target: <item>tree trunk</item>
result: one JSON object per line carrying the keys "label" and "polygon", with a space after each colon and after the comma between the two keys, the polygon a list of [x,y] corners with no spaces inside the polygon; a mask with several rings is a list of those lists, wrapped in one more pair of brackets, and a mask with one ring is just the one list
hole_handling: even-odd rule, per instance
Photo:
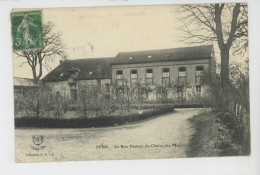
{"label": "tree trunk", "polygon": [[223,88],[228,86],[229,82],[229,49],[226,49],[225,46],[223,50],[221,50],[221,83]]}

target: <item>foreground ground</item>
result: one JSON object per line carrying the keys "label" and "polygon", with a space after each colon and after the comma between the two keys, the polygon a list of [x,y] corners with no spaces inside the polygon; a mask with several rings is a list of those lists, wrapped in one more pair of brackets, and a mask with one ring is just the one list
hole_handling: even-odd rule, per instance
{"label": "foreground ground", "polygon": [[[189,118],[202,112],[202,109],[176,109],[175,112],[170,113],[151,119],[144,121],[138,123],[115,127],[79,129],[16,129],[15,133],[16,135],[16,161],[19,162],[42,161],[55,161],[78,160],[89,160],[112,159],[135,159],[158,158],[169,158],[186,157],[186,151],[190,145],[189,142],[190,138],[194,131],[190,125]],[[32,137],[35,136],[44,136],[43,143],[36,140],[33,144]],[[37,143],[41,143],[38,148]]]}
{"label": "foreground ground", "polygon": [[192,146],[185,150],[188,157],[207,157],[230,156],[249,155],[250,151],[250,143],[244,142],[241,140],[242,136],[242,132],[235,130],[237,124],[231,123],[230,116],[221,114],[217,115],[211,111],[207,111],[193,117],[189,119],[191,126],[195,131],[191,137],[190,142]]}

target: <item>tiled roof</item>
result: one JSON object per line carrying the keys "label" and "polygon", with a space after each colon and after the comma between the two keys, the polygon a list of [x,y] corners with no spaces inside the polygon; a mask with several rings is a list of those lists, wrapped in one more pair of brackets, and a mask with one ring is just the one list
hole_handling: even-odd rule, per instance
{"label": "tiled roof", "polygon": [[14,77],[13,80],[14,86],[20,86],[29,87],[36,86],[33,79],[26,78]]}
{"label": "tiled roof", "polygon": [[72,71],[79,71],[79,73],[77,77],[78,80],[99,79],[110,79],[111,77],[111,62],[114,58],[92,58],[90,59],[86,59],[70,60],[66,60],[48,74],[41,80],[46,81],[67,81],[70,75],[71,70]]}
{"label": "tiled roof", "polygon": [[140,51],[130,52],[122,52],[118,53],[118,54],[113,61],[112,64],[136,64],[140,63],[161,62],[167,61],[182,60],[203,59],[207,59],[212,57],[213,47],[212,45],[206,45],[202,46],[189,47],[177,48],[166,49],[156,50]]}
{"label": "tiled roof", "polygon": [[213,49],[213,45],[207,45],[203,46],[189,47],[166,49],[145,51],[127,52],[122,52],[118,54],[115,58],[97,58],[73,60],[66,60],[48,74],[41,80],[46,81],[67,81],[70,75],[70,71],[79,71],[77,78],[78,80],[99,79],[111,79],[111,65],[116,64],[135,64],[142,63],[159,62],[179,60],[205,59],[212,58]]}

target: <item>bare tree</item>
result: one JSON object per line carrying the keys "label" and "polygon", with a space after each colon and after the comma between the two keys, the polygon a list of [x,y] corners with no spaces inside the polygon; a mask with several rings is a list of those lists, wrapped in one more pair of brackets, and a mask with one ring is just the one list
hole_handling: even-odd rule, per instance
{"label": "bare tree", "polygon": [[229,81],[229,63],[230,51],[233,46],[233,53],[239,52],[243,50],[247,50],[248,44],[248,28],[247,5],[245,4],[237,3],[235,4],[211,4],[185,5],[181,7],[180,11],[183,16],[181,19],[185,24],[179,29],[183,31],[188,35],[184,39],[185,41],[189,41],[192,43],[203,43],[211,41],[217,41],[220,50],[221,60],[221,83],[224,87]]}
{"label": "bare tree", "polygon": [[54,27],[54,23],[48,22],[49,23],[43,25],[43,41],[44,45],[43,49],[32,50],[34,49],[28,50],[14,51],[18,58],[23,58],[26,60],[20,65],[23,66],[23,64],[28,64],[31,68],[33,76],[34,81],[37,82],[41,78],[43,71],[43,67],[46,67],[48,70],[48,61],[52,61],[56,56],[63,57],[61,58],[66,59],[66,53],[64,50],[64,46],[62,42],[61,35],[58,33],[54,33],[53,31]]}

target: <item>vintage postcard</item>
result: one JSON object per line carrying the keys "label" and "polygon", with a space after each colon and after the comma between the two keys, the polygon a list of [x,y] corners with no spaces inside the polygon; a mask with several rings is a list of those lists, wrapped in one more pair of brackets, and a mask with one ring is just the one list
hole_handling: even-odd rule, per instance
{"label": "vintage postcard", "polygon": [[167,5],[159,6],[97,7],[81,8],[23,9],[13,9],[10,16],[12,30],[11,36],[12,40],[14,78],[15,156],[16,162],[69,161],[100,160],[147,159],[234,156],[250,156],[249,62],[248,51],[248,9],[246,3],[230,3],[226,4]]}

